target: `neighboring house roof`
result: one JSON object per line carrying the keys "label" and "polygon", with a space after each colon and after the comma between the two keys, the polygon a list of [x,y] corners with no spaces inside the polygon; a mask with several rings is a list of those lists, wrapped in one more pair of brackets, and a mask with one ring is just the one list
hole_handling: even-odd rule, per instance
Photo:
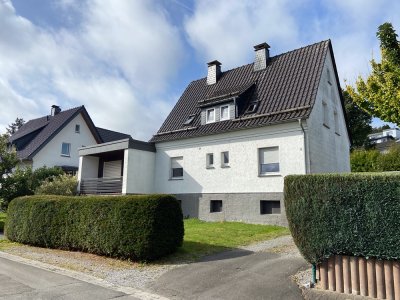
{"label": "neighboring house roof", "polygon": [[120,140],[128,138],[132,138],[131,137],[129,134],[119,133],[121,132],[112,131],[107,129],[96,127],[97,130],[100,136],[103,143],[105,143]]}
{"label": "neighboring house roof", "polygon": [[101,138],[84,106],[78,107],[59,112],[59,113],[53,116],[47,116],[32,120],[29,121],[25,124],[13,135],[9,139],[10,143],[17,145],[17,155],[21,160],[30,159],[41,149],[74,118],[79,114],[81,114],[86,122],[92,134],[98,143],[101,143]]}
{"label": "neighboring house roof", "polygon": [[[258,71],[253,71],[253,63],[230,70],[221,73],[217,83],[207,86],[207,78],[203,78],[190,83],[157,133],[152,137],[151,142],[159,142],[220,133],[224,132],[257,127],[294,120],[301,118],[308,118],[313,108],[326,56],[330,53],[332,57],[335,70],[335,76],[341,98],[343,111],[345,117],[343,100],[335,64],[331,42],[327,40],[279,55],[269,58],[266,69]],[[240,97],[241,107],[238,103],[238,114],[235,119],[201,125],[201,110],[208,103],[213,104],[236,96]],[[252,114],[244,114],[252,102],[258,102],[256,111]],[[194,120],[185,126],[185,121],[194,114]]]}
{"label": "neighboring house roof", "polygon": [[388,151],[392,146],[396,144],[396,140],[395,142],[393,139],[391,140],[384,141],[380,143],[377,143],[374,145],[376,150],[377,150],[382,153],[384,153]]}

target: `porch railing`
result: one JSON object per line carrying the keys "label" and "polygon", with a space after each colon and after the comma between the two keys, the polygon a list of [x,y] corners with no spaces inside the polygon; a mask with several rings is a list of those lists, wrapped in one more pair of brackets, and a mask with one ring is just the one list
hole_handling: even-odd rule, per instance
{"label": "porch railing", "polygon": [[81,194],[122,194],[122,177],[111,177],[109,178],[87,178],[81,180],[80,189]]}

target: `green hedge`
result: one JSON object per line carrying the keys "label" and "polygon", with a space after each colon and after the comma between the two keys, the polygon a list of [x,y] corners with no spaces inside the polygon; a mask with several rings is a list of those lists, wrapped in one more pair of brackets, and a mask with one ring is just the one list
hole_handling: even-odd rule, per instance
{"label": "green hedge", "polygon": [[294,175],[285,177],[284,195],[287,218],[292,235],[297,246],[307,261],[311,263],[318,263],[333,254],[351,255],[393,260],[400,259],[400,174],[364,173],[365,174],[327,175]]}
{"label": "green hedge", "polygon": [[182,245],[184,232],[182,212],[179,203],[173,196],[163,195],[107,196],[95,196],[85,197],[37,195],[17,198],[10,202],[5,228],[5,235],[12,241],[43,247],[83,251],[103,255],[138,260],[152,260],[174,252],[176,248]]}

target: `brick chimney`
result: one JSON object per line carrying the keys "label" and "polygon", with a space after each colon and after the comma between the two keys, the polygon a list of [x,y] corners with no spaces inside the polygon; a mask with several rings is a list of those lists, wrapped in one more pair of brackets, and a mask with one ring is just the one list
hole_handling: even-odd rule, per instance
{"label": "brick chimney", "polygon": [[270,46],[266,43],[264,43],[254,46],[255,52],[255,57],[254,66],[253,70],[256,71],[262,70],[266,68],[268,60],[269,60],[269,50]]}
{"label": "brick chimney", "polygon": [[221,72],[221,63],[217,60],[213,60],[215,61],[210,62],[206,65],[208,65],[207,84],[210,85],[214,84],[217,82]]}
{"label": "brick chimney", "polygon": [[54,105],[52,105],[51,108],[51,116],[54,116],[61,112],[61,110],[60,106]]}

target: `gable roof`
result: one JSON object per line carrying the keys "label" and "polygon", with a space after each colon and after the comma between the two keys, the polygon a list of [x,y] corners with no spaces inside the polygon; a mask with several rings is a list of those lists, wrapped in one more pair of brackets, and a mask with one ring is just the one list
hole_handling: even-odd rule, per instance
{"label": "gable roof", "polygon": [[97,130],[100,136],[103,143],[105,143],[120,140],[128,138],[130,138],[132,137],[128,134],[126,134],[110,130],[102,128],[96,127]]}
{"label": "gable roof", "polygon": [[20,159],[30,159],[39,151],[58,133],[73,119],[79,114],[82,114],[82,116],[86,122],[92,134],[98,143],[101,142],[101,138],[84,106],[81,106],[63,111],[54,116],[47,116],[31,120],[25,124],[13,135],[9,139],[9,143],[16,144],[20,140],[25,138],[29,140],[22,146],[22,149],[17,149],[17,154]]}
{"label": "gable roof", "polygon": [[[266,69],[258,71],[253,71],[253,63],[223,72],[215,85],[207,85],[205,77],[190,83],[157,133],[152,137],[151,142],[159,142],[194,137],[207,135],[243,129],[252,128],[304,118],[308,118],[314,105],[324,63],[328,52],[332,55],[334,65],[333,51],[330,40],[327,40],[269,58]],[[233,101],[234,97],[245,98],[240,100],[242,107],[238,107],[238,114],[235,119],[201,125],[201,111],[207,102],[215,104],[219,96],[223,101],[229,98]],[[257,103],[256,110],[251,114],[245,114],[246,109],[253,102]],[[195,115],[194,120],[188,125],[184,124],[190,115]],[[335,68],[335,74],[339,85],[337,73]]]}

